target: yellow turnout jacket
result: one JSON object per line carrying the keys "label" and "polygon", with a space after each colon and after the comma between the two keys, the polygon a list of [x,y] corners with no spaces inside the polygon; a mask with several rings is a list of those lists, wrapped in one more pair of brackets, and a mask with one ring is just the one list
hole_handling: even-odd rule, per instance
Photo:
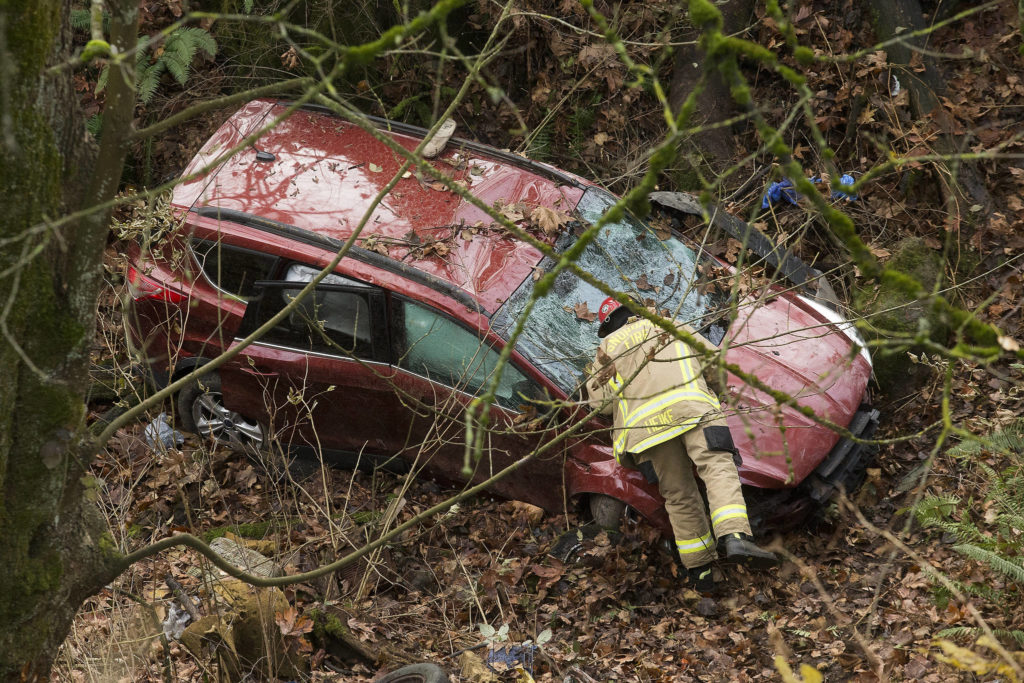
{"label": "yellow turnout jacket", "polygon": [[587,384],[588,401],[593,408],[602,407],[601,413],[613,415],[614,427],[612,436],[614,455],[621,464],[623,453],[638,453],[683,434],[697,425],[706,413],[721,410],[718,398],[710,391],[702,376],[702,365],[689,345],[675,339],[647,320],[642,319],[625,325],[601,341],[593,373]]}

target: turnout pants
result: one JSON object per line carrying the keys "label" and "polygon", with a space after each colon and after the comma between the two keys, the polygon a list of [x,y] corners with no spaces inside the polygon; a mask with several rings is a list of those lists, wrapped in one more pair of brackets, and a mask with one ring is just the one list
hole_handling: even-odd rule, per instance
{"label": "turnout pants", "polygon": [[[682,435],[633,455],[638,464],[649,462],[655,472],[675,537],[677,549],[684,566],[688,568],[698,567],[717,559],[715,539],[731,533],[751,533],[747,512],[735,463],[731,451],[709,449],[707,428],[725,428],[725,420],[720,418],[711,422],[702,423]],[[694,465],[706,488],[711,517],[712,536],[703,500],[693,474]],[[712,446],[717,444],[712,430]]]}

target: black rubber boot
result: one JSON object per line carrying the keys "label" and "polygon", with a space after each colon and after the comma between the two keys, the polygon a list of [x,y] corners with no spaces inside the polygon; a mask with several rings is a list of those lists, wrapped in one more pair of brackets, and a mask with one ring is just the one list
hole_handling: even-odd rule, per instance
{"label": "black rubber boot", "polygon": [[762,549],[756,545],[750,535],[743,533],[732,533],[718,539],[718,551],[724,563],[744,566],[756,570],[765,570],[775,567],[779,564],[779,560],[774,553]]}
{"label": "black rubber boot", "polygon": [[714,592],[715,586],[713,575],[713,563],[709,563],[701,566],[687,569],[688,585],[697,592],[703,595],[709,595]]}

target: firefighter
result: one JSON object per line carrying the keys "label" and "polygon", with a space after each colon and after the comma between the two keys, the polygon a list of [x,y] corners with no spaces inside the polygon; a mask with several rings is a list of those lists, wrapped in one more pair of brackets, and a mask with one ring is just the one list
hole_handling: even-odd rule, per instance
{"label": "firefighter", "polygon": [[[620,465],[640,470],[661,492],[674,533],[679,556],[692,586],[699,592],[710,593],[714,587],[712,565],[720,554],[724,562],[761,570],[778,565],[777,557],[754,544],[733,452],[735,448],[717,397],[710,391],[702,375],[700,362],[689,346],[648,321],[631,315],[630,310],[609,296],[600,306],[598,335],[602,340],[586,386],[591,406],[613,416],[613,452]],[[704,504],[694,477],[694,466],[705,486],[710,510],[710,530]]]}

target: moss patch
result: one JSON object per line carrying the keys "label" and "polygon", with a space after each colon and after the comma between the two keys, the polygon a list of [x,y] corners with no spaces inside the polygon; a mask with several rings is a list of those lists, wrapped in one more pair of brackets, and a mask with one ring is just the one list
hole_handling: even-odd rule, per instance
{"label": "moss patch", "polygon": [[[349,516],[352,521],[358,524],[369,524],[381,518],[383,514],[381,511],[358,511],[353,513]],[[344,514],[338,517],[344,519]]]}
{"label": "moss patch", "polygon": [[312,639],[315,645],[323,649],[330,655],[340,661],[352,663],[358,662],[367,665],[375,665],[380,657],[380,653],[363,644],[351,631],[346,624],[351,614],[335,606],[325,606],[324,608],[310,610],[307,614],[312,620],[314,625]]}
{"label": "moss patch", "polygon": [[310,614],[314,624],[313,635],[319,642],[323,642],[332,638],[343,640],[350,635],[350,629],[341,620],[336,614],[332,614],[318,609],[313,609]]}
{"label": "moss patch", "polygon": [[[885,282],[856,290],[853,305],[868,323],[868,336],[874,340],[891,339],[894,335],[913,336],[923,330],[932,341],[944,343],[949,333],[949,322],[930,299],[908,299],[905,293]],[[917,386],[932,374],[927,366],[911,364],[906,351],[919,352],[919,346],[905,344],[878,350],[874,355],[875,375],[883,391],[904,390]],[[943,264],[941,256],[918,238],[908,238],[899,242],[887,267],[917,280],[925,290],[931,290],[942,274]]]}

